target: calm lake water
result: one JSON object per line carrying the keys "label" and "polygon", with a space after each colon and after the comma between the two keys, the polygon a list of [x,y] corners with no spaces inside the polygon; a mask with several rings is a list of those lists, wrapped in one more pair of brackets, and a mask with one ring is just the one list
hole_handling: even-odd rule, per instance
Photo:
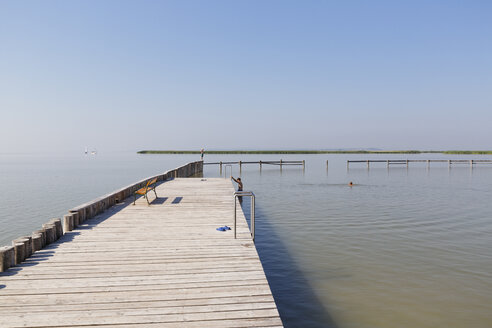
{"label": "calm lake water", "polygon": [[[448,168],[447,164],[432,163],[429,170],[425,164],[410,163],[410,167],[371,164],[369,171],[364,164],[354,164],[347,170],[346,159],[479,159],[492,159],[492,156],[447,156],[436,154],[416,155],[235,155],[205,156],[205,161],[255,160],[306,160],[306,170],[293,166],[281,169],[277,166],[244,165],[241,174],[246,190],[252,190],[257,196],[257,217],[256,244],[281,315],[286,327],[384,328],[389,327],[492,327],[492,166],[480,165],[470,169],[469,165],[458,165]],[[198,159],[198,155],[141,155],[126,153],[64,156],[0,154],[0,182],[4,191],[0,200],[0,245],[9,244],[12,239],[37,229],[51,218],[63,215],[68,209],[138,180]],[[205,166],[204,176],[219,177],[218,165]],[[239,176],[238,166],[233,166],[233,176]],[[250,205],[245,201],[244,208],[248,215]],[[349,181],[355,182],[353,188],[347,185]]]}

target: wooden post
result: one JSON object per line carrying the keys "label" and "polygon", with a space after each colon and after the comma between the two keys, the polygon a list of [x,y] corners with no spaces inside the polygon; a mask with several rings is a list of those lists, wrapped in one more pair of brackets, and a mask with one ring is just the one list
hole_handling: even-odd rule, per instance
{"label": "wooden post", "polygon": [[[85,209],[82,209],[79,213],[79,218],[81,218],[83,222],[84,221],[90,218],[88,217],[86,212]],[[122,201],[122,199],[119,199],[118,202],[115,198],[115,203],[118,203]]]}
{"label": "wooden post", "polygon": [[22,237],[26,240],[26,258],[30,257],[32,254],[33,253],[32,248],[32,236],[24,236],[26,237]]}
{"label": "wooden post", "polygon": [[53,224],[55,225],[56,237],[57,240],[63,236],[63,231],[61,219],[58,218],[54,218],[48,222],[51,224]]}
{"label": "wooden post", "polygon": [[221,160],[219,164],[220,171],[219,175],[220,174],[221,177],[222,175],[222,162]]}
{"label": "wooden post", "polygon": [[16,239],[12,241],[12,244],[22,243],[24,246],[23,254],[24,258],[24,259],[30,257],[32,254],[32,237],[30,236],[24,236],[26,237],[21,237]]}
{"label": "wooden post", "polygon": [[[97,214],[98,214],[104,211],[105,209],[105,204],[104,200],[101,200],[96,203],[96,208]],[[78,225],[81,223],[77,221]]]}
{"label": "wooden post", "polygon": [[406,161],[406,168],[408,168],[409,162],[408,158]]}
{"label": "wooden post", "polygon": [[[118,194],[118,203],[122,203],[123,202],[125,198],[124,195],[124,191],[120,191]],[[91,217],[92,216],[88,215],[88,214],[87,210],[88,210],[87,208],[85,212],[85,217],[86,219],[90,219]]]}
{"label": "wooden post", "polygon": [[34,230],[33,235],[37,235],[37,234],[41,235],[41,246],[42,244],[41,248],[44,248],[46,245],[46,231],[41,229],[36,231],[35,232]]}
{"label": "wooden post", "polygon": [[27,258],[28,256],[27,252],[28,250],[27,240],[23,238],[18,238],[12,241],[12,246],[16,247],[15,248],[16,258],[16,264],[19,264]]}
{"label": "wooden post", "polygon": [[349,160],[347,160],[347,171],[349,168]]}
{"label": "wooden post", "polygon": [[46,232],[46,243],[47,245],[52,243],[56,241],[56,229],[54,225],[49,223],[47,224],[43,224],[43,228]]}
{"label": "wooden post", "polygon": [[15,263],[16,265],[20,264],[24,261],[25,257],[24,251],[25,249],[25,244],[23,243],[18,243],[12,242],[12,246],[14,247],[15,259]]}
{"label": "wooden post", "polygon": [[430,168],[430,160],[427,160],[427,168]]}
{"label": "wooden post", "polygon": [[367,168],[368,170],[370,166],[370,162],[368,159],[367,161]]}
{"label": "wooden post", "polygon": [[[303,160],[302,162],[303,168],[303,172],[305,169],[305,160]],[[328,166],[328,162],[327,160],[327,164]]]}
{"label": "wooden post", "polygon": [[63,224],[64,223],[63,227],[64,233],[67,233],[68,231],[72,231],[74,227],[74,219],[73,214],[67,214],[66,216],[65,214],[63,218],[64,220]]}
{"label": "wooden post", "polygon": [[[242,161],[239,161],[239,170],[241,176],[242,168]],[[231,173],[232,175],[232,172]]]}
{"label": "wooden post", "polygon": [[470,167],[473,168],[473,160],[470,160]]}
{"label": "wooden post", "polygon": [[448,160],[448,166],[450,169],[451,165],[451,160]]}
{"label": "wooden post", "polygon": [[79,217],[78,215],[74,215],[74,213],[70,213],[72,217],[73,223],[73,229],[74,229],[79,226],[80,222],[79,221]]}
{"label": "wooden post", "polygon": [[[83,222],[84,220],[84,215],[83,217],[84,211],[81,209],[79,209],[75,211],[71,210],[68,212],[69,214],[76,213],[78,214],[79,222]],[[116,204],[116,194],[112,194],[110,198],[110,207]],[[62,224],[63,227],[63,218],[61,218]]]}
{"label": "wooden post", "polygon": [[77,226],[75,224],[76,222],[78,226],[79,225],[82,224],[81,217],[76,211],[75,213],[71,213],[71,214],[73,218],[73,227]]}
{"label": "wooden post", "polygon": [[262,162],[260,159],[259,164],[260,172],[262,169]]}
{"label": "wooden post", "polygon": [[5,247],[0,247],[0,272],[5,272],[9,268],[15,265],[15,250],[13,246],[3,246]]}
{"label": "wooden post", "polygon": [[282,160],[281,158],[279,164],[280,162],[280,170],[282,170]]}
{"label": "wooden post", "polygon": [[38,233],[33,233],[32,236],[32,251],[33,253],[43,248],[42,239],[42,234]]}

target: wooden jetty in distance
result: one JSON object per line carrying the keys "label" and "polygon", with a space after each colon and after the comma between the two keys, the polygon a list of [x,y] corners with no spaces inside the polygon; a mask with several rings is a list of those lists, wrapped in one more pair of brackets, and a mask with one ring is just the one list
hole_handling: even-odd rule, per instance
{"label": "wooden jetty in distance", "polygon": [[464,165],[462,164],[468,165],[472,167],[477,164],[492,164],[492,160],[468,160],[454,159],[446,160],[442,159],[432,160],[417,160],[399,159],[394,160],[347,160],[347,170],[350,163],[365,163],[369,169],[371,163],[385,163],[388,168],[391,165],[406,165],[407,168],[410,163],[426,163],[429,168],[431,163],[447,163],[450,168],[454,164]]}
{"label": "wooden jetty in distance", "polygon": [[222,178],[188,178],[202,171],[202,163],[197,162],[192,166],[164,173],[156,189],[157,199],[152,192],[149,206],[144,198],[139,198],[133,206],[132,190],[139,186],[133,185],[74,209],[66,217],[65,234],[0,274],[0,327],[103,327],[107,328],[194,327],[282,327],[282,323],[241,207],[237,205],[237,240],[233,235],[233,230],[217,231],[216,228],[227,225],[232,227],[234,207],[234,189],[230,180]]}
{"label": "wooden jetty in distance", "polygon": [[203,165],[219,165],[219,171],[222,176],[222,172],[223,166],[231,166],[231,173],[232,171],[232,165],[239,165],[240,173],[242,169],[242,165],[251,164],[255,164],[259,165],[259,169],[261,170],[263,165],[275,165],[279,166],[281,171],[283,166],[302,166],[303,170],[305,170],[305,160],[301,160],[295,161],[296,160],[288,161],[284,161],[281,159],[278,161],[231,161],[209,162],[204,162]]}

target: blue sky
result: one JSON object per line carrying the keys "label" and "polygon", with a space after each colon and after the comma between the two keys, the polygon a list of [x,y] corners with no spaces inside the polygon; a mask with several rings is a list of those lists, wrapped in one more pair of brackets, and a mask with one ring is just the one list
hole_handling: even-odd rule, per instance
{"label": "blue sky", "polygon": [[107,1],[0,1],[0,152],[57,150],[71,152],[89,147],[104,151],[155,149],[322,149],[344,148],[421,149],[492,149],[492,18],[492,1]]}

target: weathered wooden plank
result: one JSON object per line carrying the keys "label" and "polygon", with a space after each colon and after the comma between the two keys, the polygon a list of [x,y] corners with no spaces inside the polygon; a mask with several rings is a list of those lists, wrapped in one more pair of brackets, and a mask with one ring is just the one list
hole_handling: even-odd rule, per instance
{"label": "weathered wooden plank", "polygon": [[142,288],[134,291],[111,291],[95,293],[37,294],[33,294],[26,297],[19,295],[5,295],[1,297],[1,303],[12,302],[19,304],[32,304],[36,303],[43,304],[70,304],[94,302],[125,301],[151,300],[158,299],[164,295],[168,295],[176,299],[180,298],[182,299],[200,297],[203,295],[216,295],[220,297],[248,295],[264,295],[270,292],[268,283],[264,282],[262,283],[247,283],[237,286],[228,286],[193,288],[181,288],[171,289],[150,288],[146,289]]}
{"label": "weathered wooden plank", "polygon": [[51,316],[33,315],[33,320],[28,317],[21,317],[14,315],[5,315],[0,318],[0,325],[22,326],[29,325],[29,327],[49,327],[64,326],[68,320],[74,325],[121,324],[127,324],[131,323],[135,324],[150,323],[165,323],[195,321],[201,321],[231,319],[268,318],[278,317],[278,313],[276,309],[259,309],[257,310],[245,310],[229,311],[213,312],[191,313],[184,313],[160,315],[140,315],[114,316],[94,317],[90,313],[84,312],[73,318],[69,317]]}
{"label": "weathered wooden plank", "polygon": [[85,286],[65,286],[61,289],[57,289],[53,287],[43,287],[41,288],[30,285],[34,287],[28,289],[15,289],[9,288],[2,291],[1,299],[6,296],[32,295],[69,294],[106,293],[109,292],[127,292],[151,290],[169,291],[173,293],[175,289],[190,288],[220,288],[236,286],[247,286],[260,285],[264,284],[264,277],[260,276],[255,278],[245,278],[238,280],[231,277],[227,280],[197,281],[176,282],[172,283],[168,282],[159,282],[154,280],[150,283],[135,283],[131,285],[123,285]]}
{"label": "weathered wooden plank", "polygon": [[[248,318],[245,319],[241,318],[230,319],[208,320],[207,321],[199,320],[195,321],[191,320],[182,320],[174,322],[160,322],[132,324],[96,324],[90,325],[90,327],[103,328],[154,328],[158,327],[163,328],[180,328],[184,327],[195,328],[240,328],[249,327],[262,328],[270,327],[268,328],[283,327],[278,317],[266,317],[264,318],[256,318],[252,319]],[[81,327],[81,325],[62,324],[64,325],[56,325],[40,326],[36,325],[12,326],[10,327],[33,327],[40,328],[63,327],[67,328],[74,327]]]}
{"label": "weathered wooden plank", "polygon": [[65,312],[89,311],[94,312],[107,310],[124,309],[158,308],[173,307],[192,307],[200,305],[242,304],[247,303],[270,303],[274,301],[271,295],[242,295],[244,296],[226,297],[203,298],[185,299],[161,299],[150,301],[122,302],[114,303],[65,304],[47,305],[13,305],[0,307],[0,313],[23,313],[48,312],[52,313]]}
{"label": "weathered wooden plank", "polygon": [[198,284],[210,284],[214,283],[223,285],[229,282],[234,283],[241,281],[263,280],[264,276],[262,272],[257,271],[255,272],[245,272],[241,274],[236,272],[208,274],[189,276],[190,275],[183,276],[164,278],[156,276],[147,277],[144,281],[139,277],[130,277],[134,279],[119,279],[116,277],[113,279],[104,278],[68,279],[52,279],[48,283],[45,279],[44,283],[49,284],[52,288],[40,287],[38,281],[10,281],[7,287],[2,290],[2,295],[23,294],[32,294],[35,289],[37,294],[44,290],[48,293],[57,293],[61,290],[52,290],[55,288],[64,288],[61,292],[65,292],[65,288],[69,290],[74,290],[77,288],[86,288],[85,291],[89,291],[93,288],[102,287],[107,288],[111,288],[120,286],[124,287],[129,286],[137,288],[137,286],[159,286],[197,283]]}
{"label": "weathered wooden plank", "polygon": [[[160,276],[166,276],[181,275],[185,273],[195,274],[198,273],[220,273],[233,272],[250,271],[252,266],[249,264],[231,267],[227,266],[214,268],[182,269],[176,269],[154,270],[151,272],[144,268],[137,271],[123,271],[101,272],[96,273],[86,272],[61,275],[56,272],[48,273],[33,273],[25,274],[21,277],[14,275],[8,280],[17,280],[21,281],[32,280],[61,279],[97,278],[112,276],[113,277],[123,277],[132,276],[145,278],[159,275]],[[5,281],[2,283],[9,283]]]}
{"label": "weathered wooden plank", "polygon": [[[128,316],[147,315],[185,314],[186,313],[219,312],[224,311],[258,310],[275,309],[275,304],[273,301],[267,302],[253,302],[250,300],[247,302],[223,303],[215,304],[196,304],[192,306],[158,306],[137,308],[131,307],[125,309],[121,307],[113,309],[99,309],[88,312],[84,310],[68,311],[65,308],[62,312],[61,310],[46,312],[37,312],[30,317],[32,318],[48,319],[56,315],[60,317],[77,319],[81,316],[100,317],[104,317],[122,315]],[[19,312],[15,314],[2,314],[7,317],[18,316]]]}

